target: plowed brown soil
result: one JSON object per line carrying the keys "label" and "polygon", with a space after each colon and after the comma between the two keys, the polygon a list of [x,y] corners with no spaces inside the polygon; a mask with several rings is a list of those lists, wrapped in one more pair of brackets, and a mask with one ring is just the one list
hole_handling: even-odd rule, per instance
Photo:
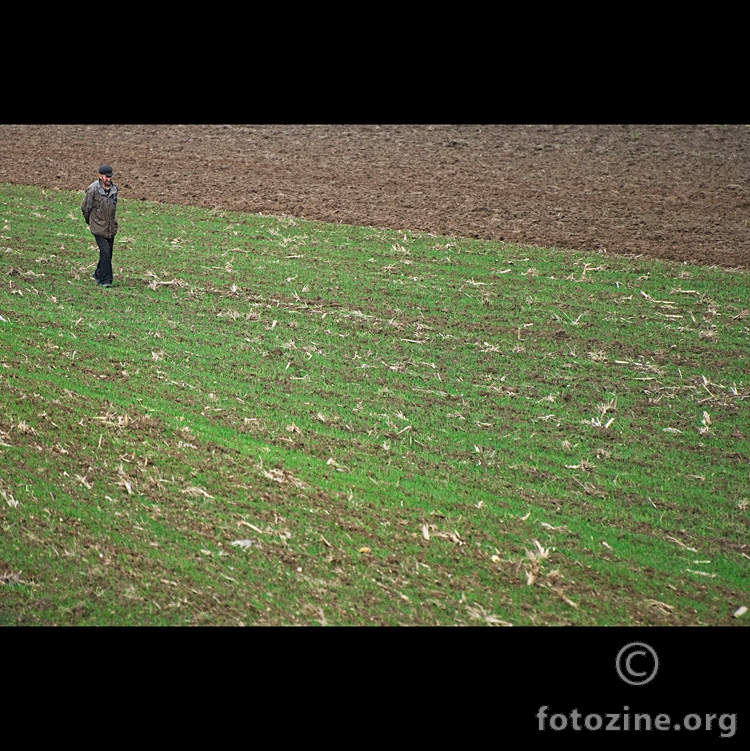
{"label": "plowed brown soil", "polygon": [[322,221],[424,231],[441,235],[474,237],[530,245],[647,256],[703,264],[750,268],[750,127],[743,125],[350,125],[5,125],[0,125],[0,181],[80,191],[93,180],[102,161],[112,165],[122,200],[148,200],[254,212],[289,215]]}

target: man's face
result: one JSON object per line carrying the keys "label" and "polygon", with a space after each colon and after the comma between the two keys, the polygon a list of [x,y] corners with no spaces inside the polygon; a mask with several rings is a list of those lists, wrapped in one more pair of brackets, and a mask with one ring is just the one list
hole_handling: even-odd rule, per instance
{"label": "man's face", "polygon": [[100,179],[105,189],[111,187],[112,181],[112,175],[105,175],[100,173]]}

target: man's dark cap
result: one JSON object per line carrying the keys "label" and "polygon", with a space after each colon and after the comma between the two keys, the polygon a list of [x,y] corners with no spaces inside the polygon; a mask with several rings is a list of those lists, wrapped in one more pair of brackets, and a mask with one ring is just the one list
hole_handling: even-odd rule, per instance
{"label": "man's dark cap", "polygon": [[113,172],[112,167],[108,165],[101,165],[99,169],[99,174],[108,175],[108,176],[112,176]]}

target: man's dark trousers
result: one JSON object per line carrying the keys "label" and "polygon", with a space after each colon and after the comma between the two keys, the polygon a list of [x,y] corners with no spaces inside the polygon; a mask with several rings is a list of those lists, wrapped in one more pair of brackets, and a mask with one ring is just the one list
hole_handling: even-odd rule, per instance
{"label": "man's dark trousers", "polygon": [[95,234],[95,239],[100,252],[98,265],[95,274],[99,284],[111,284],[113,280],[112,259],[114,241],[114,237],[106,238]]}

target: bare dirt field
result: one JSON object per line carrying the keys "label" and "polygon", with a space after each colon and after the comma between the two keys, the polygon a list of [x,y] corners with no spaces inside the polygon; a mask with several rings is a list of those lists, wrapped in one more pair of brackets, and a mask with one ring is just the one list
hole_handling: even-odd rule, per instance
{"label": "bare dirt field", "polygon": [[541,246],[634,255],[750,269],[750,127],[743,125],[204,125],[22,125],[0,124],[0,182],[82,191],[94,179],[102,161],[112,165],[122,200],[146,200],[296,217]]}

